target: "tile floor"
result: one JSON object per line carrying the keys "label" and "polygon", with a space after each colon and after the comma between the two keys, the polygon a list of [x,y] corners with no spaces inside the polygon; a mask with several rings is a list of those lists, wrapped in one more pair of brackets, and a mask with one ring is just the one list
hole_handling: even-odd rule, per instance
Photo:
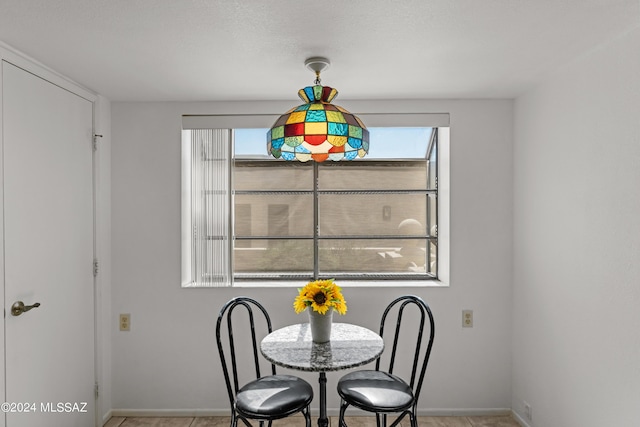
{"label": "tile floor", "polygon": [[[103,427],[229,427],[229,417],[122,417],[112,417]],[[480,416],[458,417],[418,417],[418,423],[420,427],[521,427],[511,416],[505,416]],[[375,427],[375,417],[347,417],[346,421],[349,427]],[[277,421],[273,423],[273,427],[301,427],[305,424],[291,416],[291,418]],[[333,427],[338,425],[337,417],[331,417],[330,423]],[[401,422],[402,427],[408,427],[408,421]]]}

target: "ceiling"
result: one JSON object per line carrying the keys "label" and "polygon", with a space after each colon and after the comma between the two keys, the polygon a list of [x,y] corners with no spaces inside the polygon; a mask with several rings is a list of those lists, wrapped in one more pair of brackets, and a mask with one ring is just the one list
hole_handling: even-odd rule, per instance
{"label": "ceiling", "polygon": [[338,88],[341,99],[508,98],[517,96],[543,76],[639,24],[639,0],[247,0],[0,0],[0,40],[113,101],[180,101],[295,100],[298,89],[313,83],[314,75],[304,67],[304,59],[313,56],[328,56],[332,65],[322,75],[322,84]]}

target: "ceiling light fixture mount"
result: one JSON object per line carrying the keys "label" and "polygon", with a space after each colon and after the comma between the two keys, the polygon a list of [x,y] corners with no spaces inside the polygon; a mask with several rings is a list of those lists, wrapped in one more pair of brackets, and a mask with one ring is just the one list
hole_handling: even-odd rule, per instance
{"label": "ceiling light fixture mount", "polygon": [[306,103],[290,110],[278,118],[267,134],[267,152],[277,159],[322,162],[326,160],[338,161],[343,160],[352,160],[358,157],[364,157],[369,151],[369,132],[359,118],[341,107],[330,103],[339,92],[334,88],[320,85],[320,73],[328,69],[330,63],[328,59],[323,57],[312,57],[305,60],[305,66],[317,75],[313,86],[309,86],[299,90],[298,95]]}
{"label": "ceiling light fixture mount", "polygon": [[315,80],[314,84],[320,84],[320,73],[327,70],[330,65],[329,59],[322,57],[314,57],[308,58],[305,62],[305,67],[314,72],[316,76],[316,80]]}

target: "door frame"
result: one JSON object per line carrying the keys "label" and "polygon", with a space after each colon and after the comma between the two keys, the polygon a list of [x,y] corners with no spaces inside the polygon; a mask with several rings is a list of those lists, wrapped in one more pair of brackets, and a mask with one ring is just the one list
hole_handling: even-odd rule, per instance
{"label": "door frame", "polygon": [[[100,126],[97,110],[99,108],[98,95],[86,89],[67,78],[59,74],[43,64],[25,55],[4,43],[0,42],[0,62],[7,62],[51,83],[76,95],[92,103],[93,117],[93,135]],[[98,271],[93,280],[94,310],[94,382],[100,387],[107,382],[103,376],[101,367],[104,351],[103,334],[109,337],[108,325],[104,324],[102,312],[102,294],[109,284],[102,279],[103,274]],[[7,308],[5,298],[5,265],[4,240],[4,228],[0,226],[0,302],[4,310],[3,322],[0,328],[0,343],[2,343],[0,351],[0,403],[6,400],[5,323]],[[98,203],[101,197],[97,172],[101,162],[95,149],[92,156],[93,220],[93,260],[98,260],[103,248],[105,253],[109,250],[102,247],[102,241],[108,241],[99,224],[103,220],[98,210]],[[4,160],[1,154],[4,147],[3,118],[3,107],[2,68],[0,65],[0,225],[4,224]],[[101,427],[104,423],[102,406],[103,395],[99,394],[95,401],[95,426]],[[4,414],[0,414],[0,427],[6,427],[6,418]]]}

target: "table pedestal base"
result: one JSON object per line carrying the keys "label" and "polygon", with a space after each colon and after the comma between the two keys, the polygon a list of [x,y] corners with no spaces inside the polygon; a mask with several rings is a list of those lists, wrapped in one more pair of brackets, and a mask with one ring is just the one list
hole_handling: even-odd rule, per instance
{"label": "table pedestal base", "polygon": [[318,427],[328,427],[329,421],[327,416],[326,403],[326,386],[327,380],[325,372],[320,372],[319,379],[320,403],[319,401],[320,410],[320,414],[318,420]]}

